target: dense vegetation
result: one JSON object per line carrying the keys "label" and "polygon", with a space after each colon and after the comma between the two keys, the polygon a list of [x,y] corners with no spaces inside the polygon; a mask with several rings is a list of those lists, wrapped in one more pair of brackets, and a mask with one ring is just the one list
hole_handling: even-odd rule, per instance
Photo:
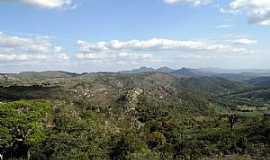
{"label": "dense vegetation", "polygon": [[267,159],[270,155],[270,115],[264,114],[269,108],[269,88],[254,85],[254,80],[251,85],[246,82],[236,82],[216,77],[181,77],[158,72],[131,74],[119,73],[75,74],[63,72],[46,72],[45,74],[39,73],[25,73],[21,75],[11,75],[1,80],[0,95],[0,154],[6,159],[30,159],[45,160],[49,159],[108,160],[170,160],[184,159],[188,160],[205,159]]}

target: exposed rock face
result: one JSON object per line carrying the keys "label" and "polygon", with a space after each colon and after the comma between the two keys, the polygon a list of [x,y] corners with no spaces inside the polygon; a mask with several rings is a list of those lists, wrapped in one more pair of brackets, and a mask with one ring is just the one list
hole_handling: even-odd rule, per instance
{"label": "exposed rock face", "polygon": [[9,79],[8,75],[4,74],[0,74],[0,79],[3,80],[7,81]]}
{"label": "exposed rock face", "polygon": [[127,95],[127,99],[128,103],[127,106],[127,110],[128,112],[136,109],[136,105],[138,102],[138,96],[139,96],[144,93],[143,89],[138,88],[134,88],[134,89],[128,91]]}

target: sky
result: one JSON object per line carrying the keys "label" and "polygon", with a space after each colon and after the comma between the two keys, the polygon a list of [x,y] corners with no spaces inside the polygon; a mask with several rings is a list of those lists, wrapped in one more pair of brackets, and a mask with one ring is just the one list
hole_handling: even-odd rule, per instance
{"label": "sky", "polygon": [[187,67],[192,68],[254,69],[270,69],[270,0],[264,0],[0,0],[0,72],[42,71],[47,70],[62,70],[76,72],[90,72],[127,70],[143,66],[158,68],[164,66],[175,68]]}

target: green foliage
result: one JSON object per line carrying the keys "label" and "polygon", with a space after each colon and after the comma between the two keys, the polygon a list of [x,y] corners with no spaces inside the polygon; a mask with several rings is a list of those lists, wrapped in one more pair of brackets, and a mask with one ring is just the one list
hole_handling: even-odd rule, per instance
{"label": "green foliage", "polygon": [[[46,123],[48,119],[48,115],[51,111],[51,106],[48,102],[44,101],[40,101],[36,102],[32,101],[15,101],[17,102],[0,103],[0,130],[1,148],[2,152],[7,152],[7,154],[12,155],[21,154],[19,155],[24,155],[28,154],[23,152],[28,150],[30,147],[41,143],[46,139],[47,132],[46,131]],[[18,145],[24,147],[20,154],[18,150]]]}
{"label": "green foliage", "polygon": [[[270,132],[269,119],[259,110],[252,112],[234,112],[237,105],[243,102],[250,104],[252,100],[242,99],[249,96],[240,92],[233,94],[233,91],[247,86],[219,78],[208,77],[186,78],[177,78],[163,73],[148,73],[136,75],[108,74],[104,73],[77,75],[61,73],[47,73],[41,78],[30,73],[26,74],[22,79],[21,83],[27,80],[28,86],[18,86],[0,87],[0,98],[5,100],[28,99],[17,101],[0,103],[0,151],[6,159],[25,159],[82,160],[182,160],[219,159],[230,156],[236,159],[264,159],[269,156],[270,144]],[[240,120],[235,122],[234,126],[230,129],[229,117],[232,113]],[[64,78],[59,81],[54,79],[55,75]],[[32,85],[41,81],[44,85]],[[61,82],[62,87],[52,85]],[[211,93],[223,94],[223,96],[215,96]],[[255,109],[258,103],[254,103]],[[37,100],[43,98],[48,100]],[[32,79],[40,81],[36,82]]]}

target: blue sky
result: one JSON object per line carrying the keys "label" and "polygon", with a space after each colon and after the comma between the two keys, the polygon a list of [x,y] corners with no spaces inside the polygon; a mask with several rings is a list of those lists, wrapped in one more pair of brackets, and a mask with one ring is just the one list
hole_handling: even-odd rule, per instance
{"label": "blue sky", "polygon": [[185,67],[202,68],[211,67],[236,69],[243,68],[256,68],[269,69],[270,67],[267,63],[270,56],[270,48],[268,44],[270,39],[270,1],[266,0],[140,0],[133,1],[129,0],[12,0],[1,0],[0,5],[0,58],[1,72],[15,72],[29,70],[64,70],[80,72],[105,71],[113,71],[129,69],[144,66],[154,67],[167,66],[175,68]]}

